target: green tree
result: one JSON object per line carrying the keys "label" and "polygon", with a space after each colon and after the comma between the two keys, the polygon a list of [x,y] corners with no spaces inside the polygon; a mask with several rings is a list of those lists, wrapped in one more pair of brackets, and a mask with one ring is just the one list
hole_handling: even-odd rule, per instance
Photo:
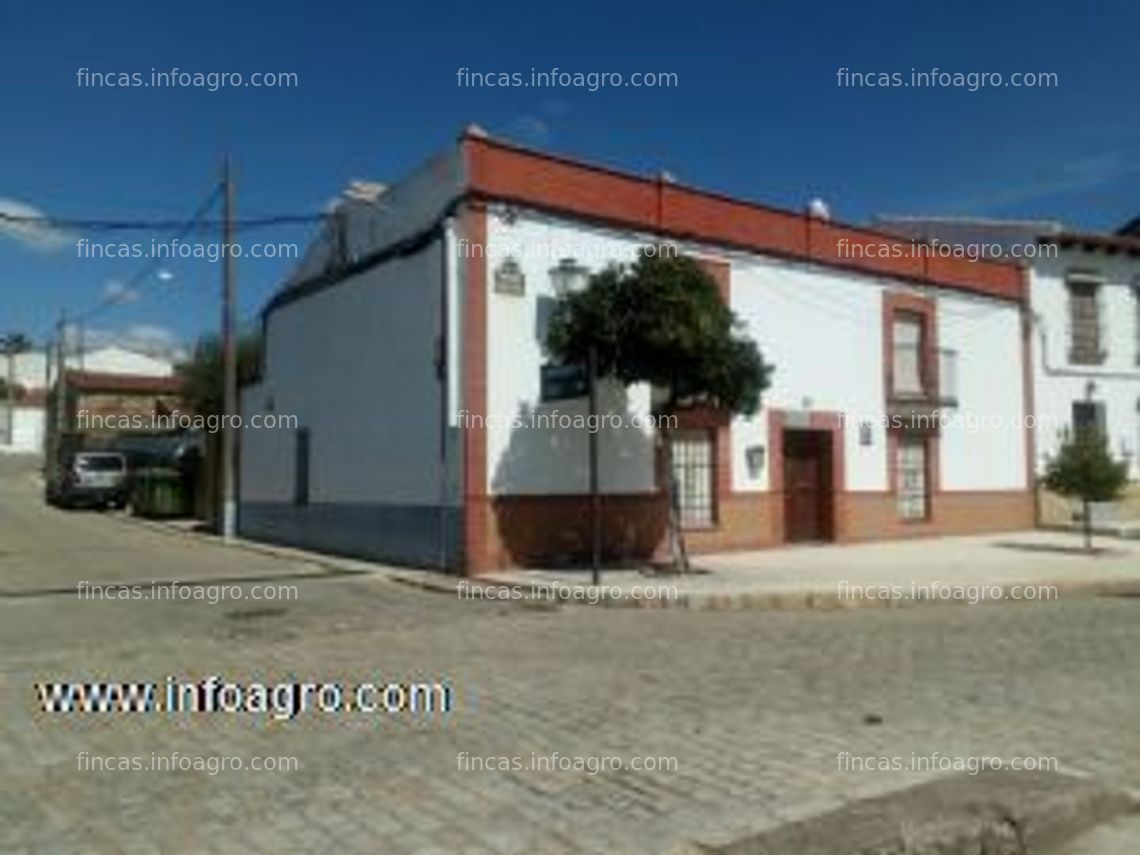
{"label": "green tree", "polygon": [[31,350],[33,346],[31,339],[25,334],[21,332],[10,332],[0,337],[0,353],[7,355],[14,355]]}
{"label": "green tree", "polygon": [[[591,277],[585,289],[560,297],[551,314],[546,344],[551,356],[565,363],[584,363],[595,348],[599,377],[612,377],[624,385],[649,382],[660,395],[658,416],[668,416],[701,405],[726,414],[753,414],[759,409],[763,392],[769,385],[772,367],[765,363],[755,343],[745,334],[741,323],[723,300],[711,275],[694,260],[661,247],[643,252],[632,266],[613,265]],[[687,571],[687,558],[676,512],[677,500],[667,428],[661,432],[668,481],[670,538],[675,562]]]}
{"label": "green tree", "polygon": [[1108,448],[1107,438],[1096,428],[1083,428],[1067,437],[1055,457],[1049,461],[1044,479],[1046,488],[1066,497],[1079,499],[1082,504],[1085,549],[1092,550],[1091,502],[1111,501],[1117,498],[1127,481],[1127,464],[1113,460]]}
{"label": "green tree", "polygon": [[[182,400],[187,408],[200,415],[220,415],[223,408],[223,388],[222,353],[219,337],[215,335],[205,335],[197,341],[190,359],[178,366],[177,372],[182,381]],[[239,336],[237,346],[237,368],[239,386],[255,381],[260,373],[260,337],[252,333]]]}

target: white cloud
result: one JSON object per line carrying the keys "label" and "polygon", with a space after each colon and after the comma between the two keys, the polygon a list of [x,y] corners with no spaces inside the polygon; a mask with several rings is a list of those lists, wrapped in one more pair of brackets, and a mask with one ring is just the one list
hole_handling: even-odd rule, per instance
{"label": "white cloud", "polygon": [[[0,235],[8,237],[29,248],[47,251],[58,250],[74,242],[74,236],[61,229],[51,225],[39,222],[25,222],[21,218],[38,218],[46,216],[42,211],[24,203],[10,199],[0,199]],[[6,219],[4,215],[21,219],[17,220]]]}
{"label": "white cloud", "polygon": [[103,297],[106,301],[120,304],[133,302],[137,300],[140,295],[138,290],[130,287],[124,283],[116,280],[110,280],[105,285],[103,291]]}

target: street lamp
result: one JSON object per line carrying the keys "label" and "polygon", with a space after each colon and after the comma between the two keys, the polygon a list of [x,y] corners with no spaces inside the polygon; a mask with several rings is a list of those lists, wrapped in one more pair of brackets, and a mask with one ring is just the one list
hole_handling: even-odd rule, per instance
{"label": "street lamp", "polygon": [[[601,500],[598,481],[597,377],[598,365],[596,344],[591,340],[588,351],[587,368],[588,377],[589,425],[588,437],[589,455],[589,486],[591,505],[591,571],[592,583],[596,588],[600,583],[602,538],[601,517]],[[583,292],[589,283],[589,270],[571,258],[564,258],[549,272],[555,292],[559,297]]]}
{"label": "street lamp", "polygon": [[589,270],[572,258],[562,258],[550,272],[551,280],[555,291],[558,296],[581,292],[587,287],[589,278]]}

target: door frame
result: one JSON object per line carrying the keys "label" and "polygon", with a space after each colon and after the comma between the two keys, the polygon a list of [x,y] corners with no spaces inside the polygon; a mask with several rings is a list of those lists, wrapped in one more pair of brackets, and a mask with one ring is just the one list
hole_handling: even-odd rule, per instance
{"label": "door frame", "polygon": [[794,411],[770,409],[768,419],[769,469],[769,485],[772,497],[770,519],[772,543],[789,544],[785,505],[785,483],[784,434],[786,430],[813,430],[830,434],[831,459],[830,512],[830,542],[839,543],[847,540],[847,529],[843,506],[843,497],[845,490],[845,448],[844,419],[841,413],[834,411]]}
{"label": "door frame", "polygon": [[[783,431],[782,444],[784,450],[785,490],[783,494],[783,501],[785,512],[785,543],[824,543],[834,541],[835,519],[834,483],[832,473],[834,452],[832,435],[829,430],[817,428],[785,427]],[[812,524],[813,536],[793,536],[796,520],[790,517],[793,506],[793,492],[788,483],[788,468],[794,456],[786,452],[793,437],[797,439],[811,437],[809,446],[813,459],[821,469],[813,494]]]}

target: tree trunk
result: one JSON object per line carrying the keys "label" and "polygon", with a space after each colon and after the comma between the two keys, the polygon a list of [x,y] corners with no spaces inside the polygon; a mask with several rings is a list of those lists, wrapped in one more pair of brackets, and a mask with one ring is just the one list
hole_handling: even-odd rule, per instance
{"label": "tree trunk", "polygon": [[1090,552],[1093,550],[1092,535],[1091,504],[1086,498],[1083,502],[1083,521],[1084,541],[1085,549]]}
{"label": "tree trunk", "polygon": [[690,570],[683,530],[680,523],[679,498],[673,466],[673,461],[670,431],[663,429],[661,433],[663,445],[667,507],[667,525],[672,569],[687,574]]}

